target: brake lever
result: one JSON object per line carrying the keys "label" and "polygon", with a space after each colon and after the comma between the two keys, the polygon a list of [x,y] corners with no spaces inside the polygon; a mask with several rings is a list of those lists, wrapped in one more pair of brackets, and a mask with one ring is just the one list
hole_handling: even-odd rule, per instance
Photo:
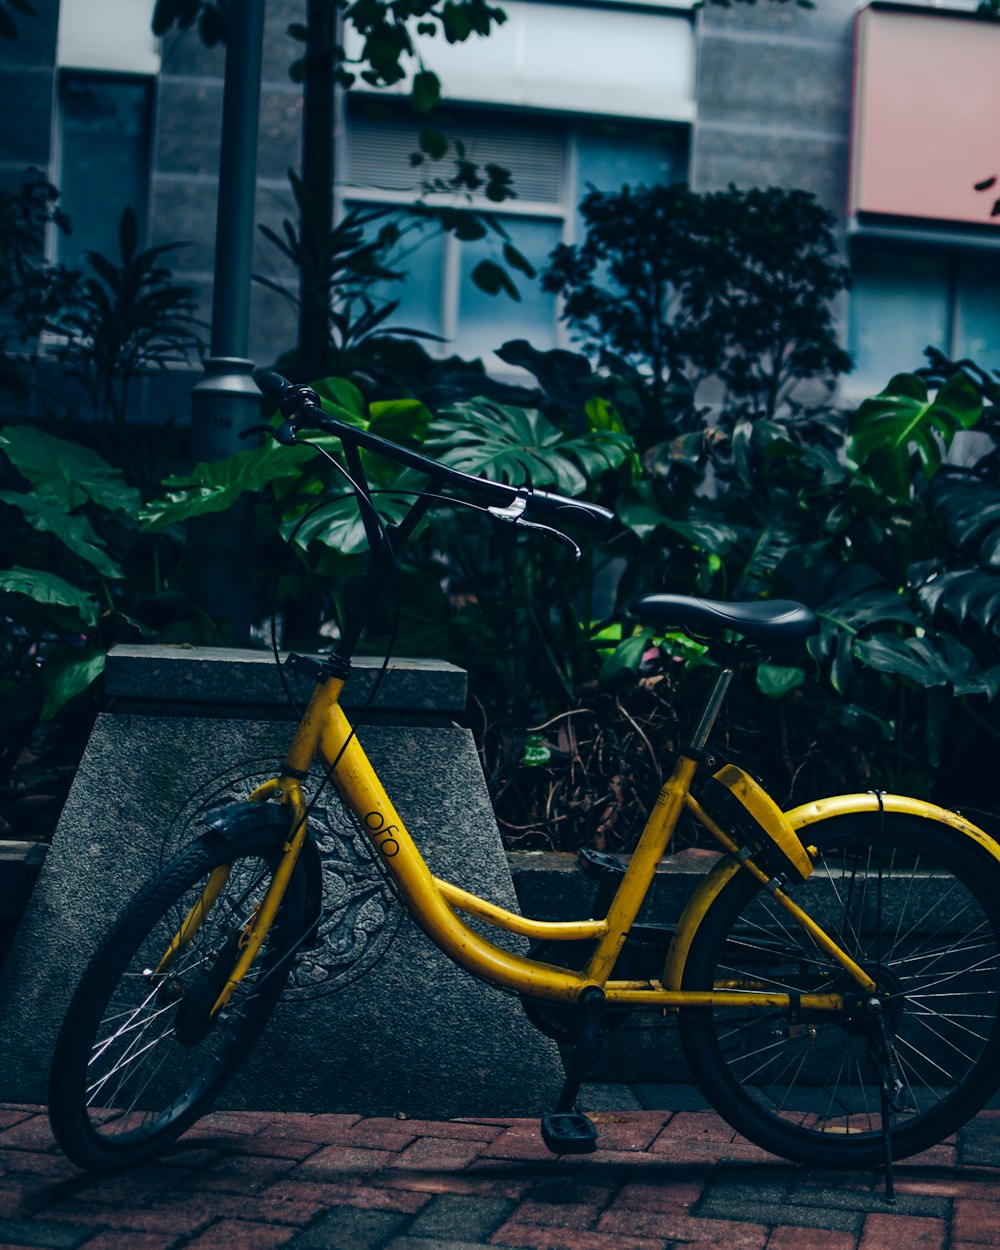
{"label": "brake lever", "polygon": [[542,524],[521,519],[515,519],[513,523],[518,526],[539,532],[570,547],[574,554],[575,559],[579,560],[582,555],[581,549],[571,537],[558,529]]}
{"label": "brake lever", "polygon": [[552,527],[524,519],[524,513],[526,509],[529,496],[526,491],[519,491],[511,503],[503,507],[491,506],[486,510],[498,520],[536,531],[567,545],[573,550],[576,559],[580,559],[582,554],[581,549],[570,536]]}
{"label": "brake lever", "polygon": [[497,506],[488,506],[487,511],[498,520],[515,523],[520,521],[526,509],[528,496],[524,490],[519,490],[511,503],[503,507]]}
{"label": "brake lever", "polygon": [[277,427],[261,424],[252,426],[238,433],[241,439],[246,439],[254,435],[263,433],[272,437],[281,445],[290,446],[297,444],[297,427],[292,419],[288,419]]}

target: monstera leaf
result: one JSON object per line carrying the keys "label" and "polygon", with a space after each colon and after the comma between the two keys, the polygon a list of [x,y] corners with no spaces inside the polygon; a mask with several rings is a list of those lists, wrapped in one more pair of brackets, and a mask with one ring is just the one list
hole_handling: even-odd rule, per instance
{"label": "monstera leaf", "polygon": [[1000,569],[1000,489],[968,474],[943,475],[932,484],[927,496],[929,506],[946,532],[959,547],[969,549],[985,565]]}
{"label": "monstera leaf", "polygon": [[[338,495],[310,511],[307,516],[287,518],[281,525],[281,534],[286,541],[291,541],[304,550],[315,540],[343,555],[357,555],[366,553],[370,548],[358,504],[353,492]],[[413,473],[405,477],[397,476],[397,494],[391,489],[374,491],[373,501],[383,524],[399,523],[413,504],[416,484],[423,480]],[[407,490],[408,483],[415,489]]]}
{"label": "monstera leaf", "polygon": [[980,393],[962,373],[955,373],[931,399],[925,379],[913,374],[896,375],[881,393],[864,401],[854,416],[848,450],[848,458],[871,478],[879,488],[896,500],[909,499],[912,484],[911,457],[916,454],[927,480],[936,472],[957,431],[971,428],[980,418],[983,407]]}
{"label": "monstera leaf", "polygon": [[642,482],[625,494],[619,502],[618,513],[620,521],[643,542],[650,540],[659,531],[665,529],[677,535],[686,542],[700,549],[719,556],[726,554],[739,538],[738,529],[727,522],[700,515],[692,508],[684,520],[671,517],[663,511],[658,502],[654,483]]}
{"label": "monstera leaf", "polygon": [[973,653],[950,635],[901,638],[891,634],[881,634],[857,642],[855,652],[865,665],[880,671],[897,675],[923,688],[951,687],[956,695],[984,694],[992,699],[1000,689],[1000,666],[982,669]]}
{"label": "monstera leaf", "polygon": [[819,632],[808,641],[810,653],[822,664],[828,664],[831,684],[841,695],[845,692],[852,659],[863,633],[891,623],[917,627],[921,621],[897,591],[884,585],[872,569],[856,568],[842,578],[833,595],[816,609],[821,624]]}
{"label": "monstera leaf", "polygon": [[572,497],[583,494],[591,479],[622,464],[632,451],[632,440],[624,431],[597,427],[573,439],[536,410],[506,406],[478,400],[451,407],[430,426],[427,446],[431,454],[450,466],[475,475],[483,474],[519,485],[551,486],[559,493]]}
{"label": "monstera leaf", "polygon": [[961,626],[970,620],[985,632],[1000,630],[1000,573],[991,569],[963,568],[942,571],[917,564],[910,572],[916,586],[917,598],[930,618],[939,613],[949,616]]}

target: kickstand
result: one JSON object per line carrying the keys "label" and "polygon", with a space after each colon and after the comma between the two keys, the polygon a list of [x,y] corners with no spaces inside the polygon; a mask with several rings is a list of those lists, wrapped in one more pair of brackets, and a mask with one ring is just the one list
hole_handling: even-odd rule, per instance
{"label": "kickstand", "polygon": [[878,1066],[881,1074],[880,1091],[880,1106],[885,1175],[885,1200],[891,1204],[895,1203],[894,1175],[891,1136],[891,1111],[901,1109],[904,1104],[904,1086],[882,1007],[877,998],[872,998],[869,1003],[869,1011],[876,1016],[878,1036]]}
{"label": "kickstand", "polygon": [[582,994],[579,1003],[582,1016],[580,1029],[561,1093],[554,1112],[542,1117],[541,1126],[542,1137],[548,1148],[555,1153],[589,1153],[596,1149],[597,1130],[590,1118],[575,1109],[576,1101],[605,1008],[605,995],[598,987],[592,987]]}
{"label": "kickstand", "polygon": [[885,1199],[887,1203],[894,1204],[896,1200],[895,1196],[893,1163],[890,1124],[890,1096],[888,1088],[883,1081],[880,1091],[881,1113],[885,1176]]}

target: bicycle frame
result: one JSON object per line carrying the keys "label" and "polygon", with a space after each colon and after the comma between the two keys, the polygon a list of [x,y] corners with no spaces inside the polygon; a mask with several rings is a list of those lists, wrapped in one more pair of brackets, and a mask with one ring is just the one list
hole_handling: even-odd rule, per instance
{"label": "bicycle frame", "polygon": [[[685,806],[732,855],[740,851],[691,796],[690,788],[698,763],[682,753],[658,797],[605,918],[559,922],[535,920],[518,915],[433,875],[389,798],[339,703],[344,680],[334,676],[316,687],[288,753],[280,778],[264,783],[249,796],[252,803],[275,799],[291,807],[293,831],[266,898],[245,936],[237,963],[212,1012],[221,1010],[249,968],[278,909],[307,833],[306,804],[300,781],[316,758],[337,764],[331,775],[345,804],[351,809],[414,920],[447,955],[482,979],[531,998],[573,1004],[588,987],[601,989],[609,1005],[654,1008],[749,1006],[767,1009],[789,1007],[790,995],[751,989],[721,989],[710,992],[682,991],[679,986],[688,947],[709,905],[730,876],[742,870],[754,873],[776,901],[849,975],[862,995],[875,991],[874,981],[789,896],[752,863],[728,857],[698,885],[684,912],[669,950],[663,980],[613,980],[611,974]],[[580,973],[511,952],[485,939],[462,921],[460,912],[486,922],[504,932],[549,942],[595,941],[595,950]],[[843,993],[802,994],[796,1004],[799,1010],[841,1012],[846,1004]],[[726,670],[702,719],[698,737],[706,739],[731,675]],[[181,933],[193,926],[189,916]]]}
{"label": "bicycle frame", "polygon": [[[447,955],[483,980],[534,999],[574,1005],[588,991],[600,991],[609,1006],[672,1009],[702,1007],[787,1008],[792,995],[749,988],[693,992],[680,989],[687,953],[705,914],[729,879],[741,870],[753,874],[777,904],[844,971],[862,998],[876,993],[876,982],[706,813],[690,792],[697,766],[733,674],[723,668],[699,722],[689,754],[682,751],[653,808],[605,918],[559,922],[526,919],[433,875],[388,797],[339,703],[345,677],[331,675],[315,687],[279,776],[251,793],[250,802],[276,799],[290,808],[292,832],[263,903],[243,936],[240,955],[211,1012],[221,1011],[250,967],[278,911],[307,834],[307,805],[301,784],[316,758],[324,761],[345,804],[354,815],[414,920]],[[615,965],[684,809],[688,809],[728,854],[695,888],[672,937],[661,980],[611,980]],[[372,505],[358,447],[344,444],[373,558],[340,641],[334,670],[346,675],[353,650],[396,549],[403,544],[431,505],[431,494],[420,496],[401,522],[382,531]],[[484,921],[500,931],[546,942],[594,941],[595,949],[580,972],[510,952],[484,938],[461,919],[460,912]],[[792,829],[874,802],[873,796],[848,796],[790,814],[800,818]],[[210,881],[203,897],[184,922],[157,971],[161,971],[199,925],[213,890],[219,890],[224,881]],[[915,800],[900,800],[921,815],[951,823],[978,840],[1000,861],[1000,848],[960,818]],[[844,993],[795,994],[795,1010],[844,1012]],[[897,802],[886,795],[878,803]]]}

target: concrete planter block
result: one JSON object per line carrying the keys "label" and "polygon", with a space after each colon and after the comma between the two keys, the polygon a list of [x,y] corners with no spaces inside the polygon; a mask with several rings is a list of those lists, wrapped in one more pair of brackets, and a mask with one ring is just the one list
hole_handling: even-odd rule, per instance
{"label": "concrete planter block", "polygon": [[[4,1048],[0,1099],[44,1103],[54,1037],[77,979],[107,926],[134,891],[194,835],[207,813],[238,799],[276,770],[291,737],[284,691],[267,653],[190,648],[125,648],[110,653],[107,685],[111,710],[99,716],[50,850],[0,980],[0,1044]],[[254,1054],[220,1101],[231,1108],[343,1111],[421,1116],[516,1115],[552,1108],[563,1076],[557,1048],[533,1029],[514,998],[497,993],[456,968],[406,919],[332,791],[320,801],[316,830],[326,870],[326,912],[320,945],[297,963],[291,986]],[[517,903],[471,733],[449,722],[465,700],[465,673],[448,664],[397,659],[376,695],[374,722],[358,735],[434,872],[511,909]],[[352,702],[365,701],[376,667],[359,661]],[[304,703],[312,685],[296,678],[297,698]]]}

